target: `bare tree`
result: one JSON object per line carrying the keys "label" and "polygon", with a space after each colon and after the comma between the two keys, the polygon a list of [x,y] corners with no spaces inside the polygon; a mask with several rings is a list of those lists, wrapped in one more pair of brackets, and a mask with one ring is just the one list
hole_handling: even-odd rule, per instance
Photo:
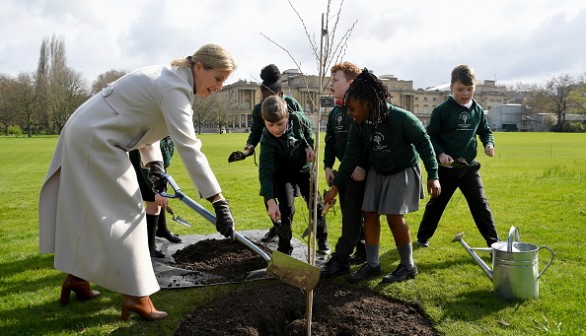
{"label": "bare tree", "polygon": [[41,42],[40,54],[35,79],[35,84],[37,96],[36,105],[36,111],[40,123],[43,124],[44,128],[48,130],[52,129],[52,116],[47,108],[48,104],[49,91],[49,52],[47,44],[48,42],[46,39]]}
{"label": "bare tree", "polygon": [[100,74],[96,80],[92,83],[91,94],[97,93],[109,84],[113,82],[126,74],[128,72],[119,70],[112,69],[108,71]]}
{"label": "bare tree", "polygon": [[37,96],[35,90],[35,86],[32,75],[26,73],[22,73],[18,75],[13,87],[13,91],[11,95],[13,111],[16,112],[15,119],[18,124],[24,127],[27,132],[28,137],[32,137],[32,132],[38,122],[36,110],[36,102]]}
{"label": "bare tree", "polygon": [[[67,67],[67,63],[65,53],[65,43],[62,38],[53,37],[49,40],[45,39],[46,48],[42,49],[39,64],[44,63],[49,64],[47,79],[49,94],[46,101],[46,106],[47,114],[50,118],[49,123],[52,127],[49,131],[56,132],[60,132],[65,123],[69,117],[74,111],[88,96],[86,89],[86,84],[81,73]],[[44,50],[49,52],[46,56]],[[45,58],[47,61],[40,61]]]}
{"label": "bare tree", "polygon": [[9,75],[0,74],[0,125],[2,128],[2,134],[8,134],[8,128],[15,123],[15,115],[13,111],[12,102],[12,94],[15,81]]}
{"label": "bare tree", "polygon": [[567,74],[562,74],[561,76],[555,77],[548,81],[543,89],[536,91],[529,101],[529,105],[535,110],[553,113],[557,116],[557,122],[553,129],[555,131],[564,131],[565,119],[569,103],[569,96],[573,86],[574,82],[571,76]]}
{"label": "bare tree", "polygon": [[198,135],[202,133],[202,128],[204,125],[214,121],[213,113],[217,108],[217,98],[215,94],[213,94],[206,98],[203,98],[196,95],[193,106],[193,112],[194,110],[193,118],[194,126],[197,130]]}
{"label": "bare tree", "polygon": [[572,89],[569,94],[568,100],[569,104],[569,112],[577,114],[586,114],[586,73],[578,78],[577,82],[574,84]]}
{"label": "bare tree", "polygon": [[[328,0],[326,10],[321,17],[321,27],[319,33],[319,45],[314,35],[309,33],[304,20],[292,4],[290,0],[288,0],[291,7],[297,15],[301,22],[316,60],[319,75],[319,95],[323,94],[325,85],[324,80],[326,75],[333,64],[341,61],[345,54],[350,36],[357,22],[357,19],[336,43],[336,34],[340,20],[344,0],[341,0],[335,15],[331,13],[332,1]],[[312,227],[311,232],[316,232],[317,216],[317,201],[319,193],[318,181],[319,173],[319,153],[321,114],[320,98],[316,102],[310,97],[317,113],[317,117],[315,122],[316,132],[315,151],[316,155],[312,169],[310,205],[309,211],[312,215],[312,219],[308,225]],[[306,329],[307,335],[311,335],[311,322],[313,299],[313,291],[308,291],[306,299]],[[315,264],[315,237],[309,239],[308,244],[309,249],[308,262],[313,265]],[[305,80],[304,72],[298,63],[288,50],[267,36],[261,33],[266,38],[272,42],[288,54],[295,64]],[[309,92],[309,84],[305,79],[306,86]],[[330,23],[334,26],[330,30]]]}
{"label": "bare tree", "polygon": [[88,98],[88,97],[85,87],[85,81],[82,76],[81,73],[69,68],[65,68],[57,73],[54,73],[52,79],[50,89],[51,94],[50,107],[52,112],[54,124],[57,130],[60,132],[70,116],[80,104]]}
{"label": "bare tree", "polygon": [[215,104],[213,118],[214,116],[214,121],[218,126],[221,133],[223,129],[228,129],[229,126],[234,124],[236,117],[232,111],[232,106],[228,97],[219,93],[214,93]]}

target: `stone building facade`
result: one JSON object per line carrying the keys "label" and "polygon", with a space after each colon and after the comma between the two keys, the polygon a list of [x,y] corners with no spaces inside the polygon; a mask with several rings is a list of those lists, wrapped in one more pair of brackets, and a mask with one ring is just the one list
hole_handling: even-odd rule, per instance
{"label": "stone building facade", "polygon": [[[321,109],[320,113],[322,130],[325,129],[328,114],[334,101],[329,92],[330,81],[328,76],[323,81],[324,92],[320,95],[319,89],[320,85],[318,76],[304,76],[297,70],[285,70],[281,78],[284,93],[297,99],[303,108],[306,115],[316,124],[318,117],[317,111]],[[401,80],[391,75],[378,76],[388,88],[391,95],[392,103],[412,112],[427,126],[433,108],[447,99],[449,92],[449,85],[444,85],[429,89],[413,89],[413,81]],[[225,106],[229,106],[234,116],[232,124],[227,126],[232,132],[247,132],[252,120],[251,111],[261,100],[259,83],[240,80],[232,84],[224,86],[220,94],[225,102]],[[506,97],[504,92],[492,79],[478,82],[475,97],[476,101],[487,111],[496,106],[506,104]]]}

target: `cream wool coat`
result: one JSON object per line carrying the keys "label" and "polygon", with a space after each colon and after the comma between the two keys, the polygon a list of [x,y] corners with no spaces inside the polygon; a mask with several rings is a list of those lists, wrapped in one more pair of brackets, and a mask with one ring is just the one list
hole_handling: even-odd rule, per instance
{"label": "cream wool coat", "polygon": [[158,141],[169,134],[174,141],[175,146],[200,196],[206,198],[222,191],[201,149],[201,141],[196,138],[192,118],[192,105],[194,97],[194,84],[191,69],[163,65],[139,69],[119,79],[88,100],[73,113],[63,129],[41,190],[39,206],[40,253],[54,253],[54,268],[79,277],[113,291],[134,296],[150,295],[160,289],[153,270],[148,247],[145,213],[136,175],[127,154],[129,150],[140,149],[143,164],[153,161],[163,161]]}

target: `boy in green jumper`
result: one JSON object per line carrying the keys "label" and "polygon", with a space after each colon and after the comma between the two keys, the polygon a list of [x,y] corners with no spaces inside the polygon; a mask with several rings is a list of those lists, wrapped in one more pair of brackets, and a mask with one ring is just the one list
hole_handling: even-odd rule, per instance
{"label": "boy in green jumper", "polygon": [[[366,255],[362,229],[362,212],[361,207],[364,195],[365,181],[365,163],[355,168],[350,179],[345,186],[339,189],[339,197],[342,216],[342,231],[331,257],[323,268],[321,273],[322,277],[331,277],[349,272],[351,263],[363,264],[366,259]],[[336,100],[334,108],[329,113],[325,140],[324,163],[326,181],[330,186],[335,178],[333,168],[336,158],[341,162],[343,159],[348,137],[348,131],[353,119],[347,114],[346,105],[343,100],[345,94],[353,80],[360,74],[360,70],[355,64],[348,62],[341,62],[331,68],[332,79],[331,90],[333,96]],[[356,252],[351,256],[352,252],[356,247]]]}
{"label": "boy in green jumper", "polygon": [[[281,80],[280,82],[281,73],[277,66],[273,64],[269,64],[261,69],[260,76],[262,80],[260,85],[261,97],[261,102],[255,105],[252,111],[252,122],[249,135],[243,152],[233,152],[228,159],[229,162],[243,160],[248,156],[253,155],[256,147],[260,141],[265,124],[261,112],[261,108],[262,102],[268,97],[272,95],[277,95],[283,97],[287,104],[289,111],[296,111],[303,114],[303,109],[296,99],[283,93]],[[277,228],[273,224],[261,240],[263,242],[268,242],[273,240],[277,235]]]}
{"label": "boy in green jumper", "polygon": [[329,203],[348,179],[354,167],[366,153],[370,164],[362,208],[364,212],[364,228],[366,247],[367,262],[348,276],[347,280],[353,283],[377,276],[382,273],[379,257],[380,237],[380,215],[385,215],[390,229],[393,235],[400,259],[399,267],[382,278],[383,283],[401,282],[415,277],[419,272],[413,260],[410,230],[404,218],[405,214],[418,210],[420,200],[423,196],[422,176],[419,166],[419,155],[424,163],[428,175],[427,190],[433,197],[437,197],[441,192],[437,174],[437,163],[431,143],[421,122],[410,112],[389,104],[390,95],[386,86],[375,76],[364,69],[351,84],[345,96],[348,110],[354,121],[350,128],[347,146],[338,174],[334,180],[334,184],[326,196],[325,202]]}
{"label": "boy in green jumper", "polygon": [[[266,128],[264,130],[260,141],[261,149],[259,160],[259,177],[261,188],[261,194],[264,198],[269,216],[273,222],[279,225],[278,234],[279,238],[278,251],[291,255],[293,249],[291,243],[292,233],[291,229],[294,213],[293,207],[296,187],[309,206],[310,198],[310,177],[311,163],[314,159],[314,133],[311,127],[311,122],[303,115],[294,111],[288,111],[287,104],[283,98],[274,95],[268,97],[263,101],[261,109]],[[325,218],[321,216],[323,204],[319,201],[318,206],[318,216],[316,236],[319,250],[324,252],[329,250],[327,239],[327,228]]]}
{"label": "boy in green jumper", "polygon": [[476,225],[489,247],[499,239],[487,198],[485,197],[483,184],[479,172],[480,164],[474,160],[477,154],[477,135],[483,144],[485,154],[490,157],[494,156],[494,140],[482,108],[473,98],[476,82],[474,71],[467,65],[458,65],[453,70],[451,76],[451,94],[445,102],[434,108],[427,130],[438,158],[440,166],[438,171],[443,190],[440,196],[429,201],[426,205],[417,235],[418,245],[422,247],[427,247],[430,239],[437,228],[442,215],[455,190],[459,188],[466,199]]}

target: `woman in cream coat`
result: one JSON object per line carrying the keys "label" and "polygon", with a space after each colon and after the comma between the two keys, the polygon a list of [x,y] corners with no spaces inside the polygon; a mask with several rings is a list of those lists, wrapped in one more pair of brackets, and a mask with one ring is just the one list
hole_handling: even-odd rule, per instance
{"label": "woman in cream coat", "polygon": [[201,141],[196,138],[192,119],[194,94],[206,98],[211,92],[220,90],[224,82],[236,67],[231,55],[219,45],[207,44],[198,49],[192,56],[174,61],[169,65],[152,66],[134,71],[114,82],[80,106],[71,116],[62,131],[41,191],[39,207],[40,253],[54,253],[54,267],[68,274],[62,286],[60,301],[68,304],[71,291],[75,292],[78,299],[91,299],[101,294],[90,288],[89,282],[123,294],[122,319],[127,320],[131,311],[148,320],[162,319],[168,314],[155,309],[149,296],[160,289],[153,270],[148,247],[144,207],[135,172],[128,157],[128,152],[134,149],[140,150],[143,166],[150,167],[153,174],[163,160],[158,141],[170,134],[199,195],[213,203],[217,218],[216,229],[229,238],[233,233],[233,221],[228,204],[201,148]]}

